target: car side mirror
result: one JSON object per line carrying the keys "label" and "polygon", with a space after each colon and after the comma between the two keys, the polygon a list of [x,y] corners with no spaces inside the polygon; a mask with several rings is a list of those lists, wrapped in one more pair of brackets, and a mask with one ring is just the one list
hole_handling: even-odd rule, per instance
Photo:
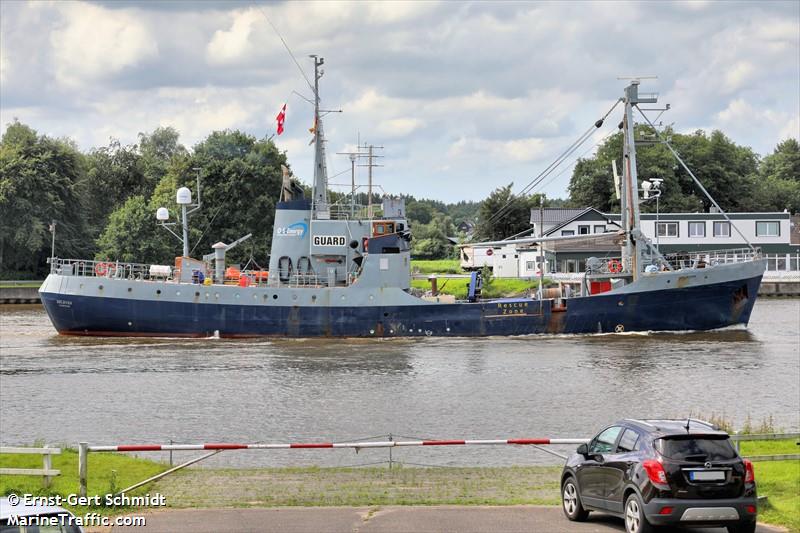
{"label": "car side mirror", "polygon": [[579,445],[577,449],[577,453],[585,457],[588,456],[588,447],[586,443],[584,443]]}

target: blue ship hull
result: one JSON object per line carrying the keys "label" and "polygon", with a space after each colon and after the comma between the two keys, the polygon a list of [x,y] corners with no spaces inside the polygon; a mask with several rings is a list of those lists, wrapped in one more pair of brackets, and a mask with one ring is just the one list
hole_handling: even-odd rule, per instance
{"label": "blue ship hull", "polygon": [[41,292],[42,301],[58,333],[72,335],[167,336],[197,336],[246,337],[267,336],[290,337],[398,337],[421,336],[472,336],[597,333],[632,331],[707,330],[748,323],[761,280],[761,275],[747,279],[683,288],[569,298],[563,308],[554,307],[554,300],[506,299],[470,303],[405,305],[399,306],[330,307],[209,304],[70,295]]}

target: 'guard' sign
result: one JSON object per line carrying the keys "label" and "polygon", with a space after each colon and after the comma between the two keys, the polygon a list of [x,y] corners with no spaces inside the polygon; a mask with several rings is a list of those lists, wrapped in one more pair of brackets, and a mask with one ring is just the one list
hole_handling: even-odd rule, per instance
{"label": "'guard' sign", "polygon": [[314,246],[326,246],[328,247],[333,246],[342,247],[346,245],[346,236],[326,235],[314,235],[312,242]]}

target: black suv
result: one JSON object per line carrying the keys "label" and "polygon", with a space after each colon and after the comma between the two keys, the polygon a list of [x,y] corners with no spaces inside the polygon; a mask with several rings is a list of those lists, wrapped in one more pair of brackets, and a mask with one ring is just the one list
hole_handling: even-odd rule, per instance
{"label": "black suv", "polygon": [[612,514],[624,518],[627,533],[644,533],[659,525],[726,526],[730,533],[753,533],[756,527],[757,501],[753,463],[740,457],[730,441],[728,434],[710,423],[692,419],[674,420],[630,420],[626,419],[607,427],[587,444],[580,445],[575,454],[568,458],[562,473],[561,487],[563,510],[569,520],[582,521],[594,510]]}

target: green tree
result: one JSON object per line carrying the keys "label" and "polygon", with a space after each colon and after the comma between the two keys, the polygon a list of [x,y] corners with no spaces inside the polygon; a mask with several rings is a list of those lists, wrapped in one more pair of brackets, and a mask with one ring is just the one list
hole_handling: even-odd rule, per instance
{"label": "green tree", "polygon": [[455,235],[455,227],[451,218],[438,212],[431,221],[427,224],[414,225],[412,228],[414,237],[412,241],[412,256],[421,259],[444,259],[453,255],[453,246],[447,238]]}
{"label": "green tree", "polygon": [[495,190],[479,206],[478,217],[477,237],[486,240],[501,240],[531,228],[530,219],[531,208],[539,206],[539,195],[527,196],[514,196],[512,192],[513,183]]}
{"label": "green tree", "polygon": [[[753,194],[758,163],[758,158],[750,148],[737,145],[719,131],[713,131],[710,136],[699,130],[690,135],[680,134],[667,130],[661,134],[671,139],[671,144],[708,191],[725,210],[745,210],[753,208]],[[637,145],[637,172],[640,180],[658,178],[663,180],[662,193],[659,203],[662,210],[680,212],[707,211],[712,205],[710,201],[699,189],[688,174],[662,143],[642,143]],[[594,207],[606,212],[620,210],[620,204],[615,195],[612,168],[612,161],[616,161],[619,173],[623,174],[622,147],[622,133],[617,133],[604,142],[593,157],[579,160],[576,165],[569,186],[570,204],[576,207]],[[654,131],[648,126],[637,126],[635,133],[637,139],[652,137]],[[641,210],[646,211],[656,209],[653,204],[644,204]]]}
{"label": "green tree", "polygon": [[87,244],[81,206],[76,190],[76,184],[83,171],[83,158],[72,142],[38,135],[31,127],[16,121],[9,125],[0,142],[0,278],[43,276],[47,271],[46,259],[50,256],[51,235],[48,229],[50,221],[57,220],[56,253],[63,257],[79,257]]}
{"label": "green tree", "polygon": [[759,179],[756,186],[755,199],[758,205],[764,210],[781,211],[786,209],[795,214],[800,212],[800,143],[794,139],[787,139],[777,145],[773,153],[764,157],[759,170]]}
{"label": "green tree", "polygon": [[[271,241],[275,204],[280,193],[281,164],[286,164],[285,154],[279,152],[271,141],[257,140],[252,136],[238,131],[216,131],[194,147],[193,155],[173,157],[164,176],[147,203],[144,196],[127,204],[111,217],[112,222],[98,241],[99,256],[115,259],[129,257],[141,262],[150,261],[168,261],[181,253],[181,244],[156,225],[155,212],[158,207],[168,207],[173,221],[177,220],[179,211],[175,202],[175,190],[182,185],[192,189],[193,199],[197,199],[195,180],[198,168],[202,178],[202,208],[190,218],[190,254],[197,257],[211,252],[211,245],[219,241],[229,243],[248,233],[254,233],[252,238],[229,253],[230,261],[244,263],[252,256],[261,266],[265,265]],[[158,239],[154,244],[137,239],[129,239],[124,236],[126,226],[139,228],[150,239]]]}

